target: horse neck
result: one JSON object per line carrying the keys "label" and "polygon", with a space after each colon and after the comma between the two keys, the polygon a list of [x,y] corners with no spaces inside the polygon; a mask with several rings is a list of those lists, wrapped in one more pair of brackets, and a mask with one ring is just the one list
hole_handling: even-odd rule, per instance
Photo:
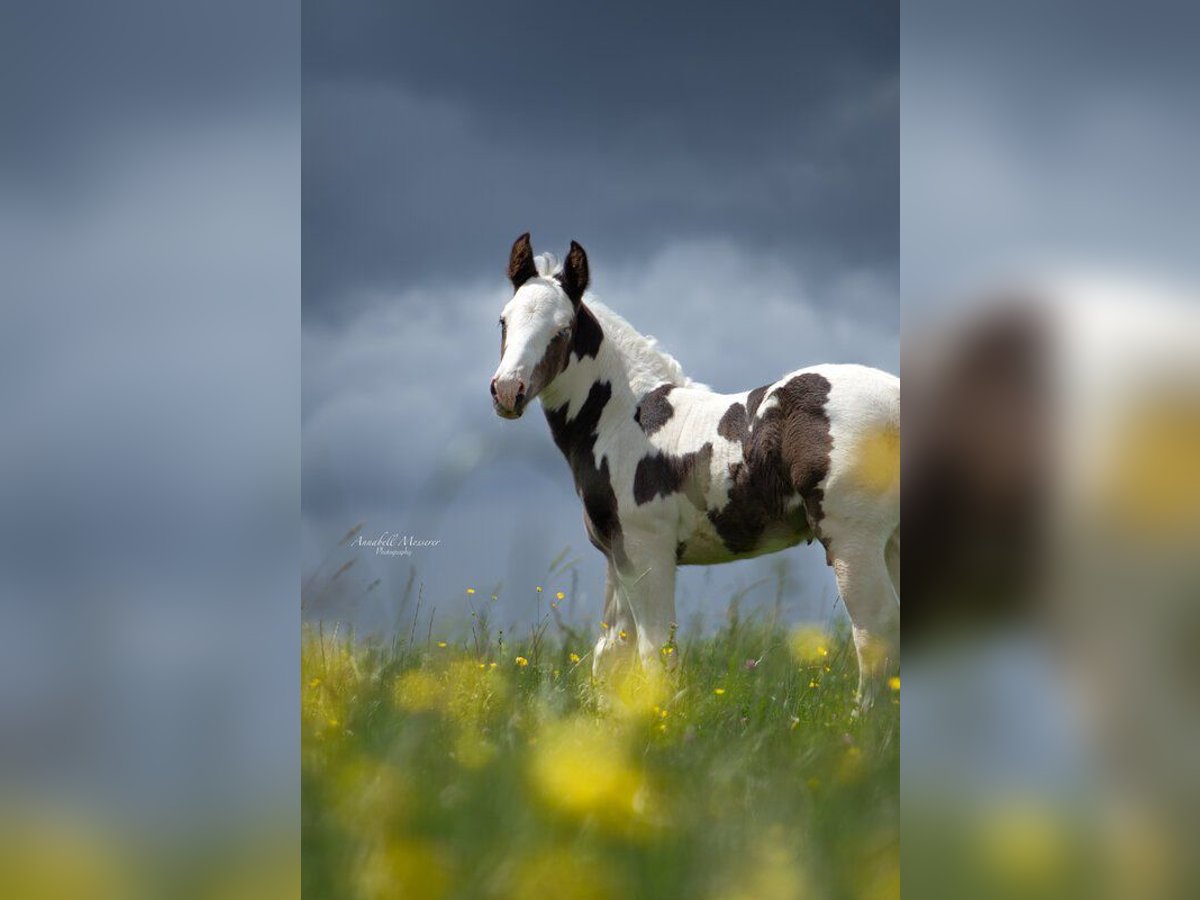
{"label": "horse neck", "polygon": [[[542,404],[548,415],[566,405],[566,421],[574,420],[589,404],[589,397],[595,404],[597,385],[608,385],[604,407],[606,412],[619,414],[616,421],[631,421],[637,404],[637,397],[629,379],[627,364],[617,343],[604,334],[601,323],[586,306],[581,309],[581,316],[586,316],[584,327],[576,329],[575,343],[566,368],[542,391]],[[594,345],[594,356],[590,351]]]}

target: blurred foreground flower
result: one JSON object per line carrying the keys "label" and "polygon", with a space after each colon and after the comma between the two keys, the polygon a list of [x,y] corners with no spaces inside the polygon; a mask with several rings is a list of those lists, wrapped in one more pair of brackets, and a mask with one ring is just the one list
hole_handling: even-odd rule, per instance
{"label": "blurred foreground flower", "polygon": [[584,715],[549,723],[532,749],[529,773],[531,781],[538,795],[547,807],[580,818],[594,817],[598,821],[611,826],[619,826],[629,823],[637,817],[635,798],[641,785],[639,775],[631,763],[629,750],[623,737],[612,724]]}
{"label": "blurred foreground flower", "polygon": [[397,898],[421,898],[425,900],[438,900],[449,895],[451,883],[451,870],[443,852],[435,845],[427,841],[405,840],[393,840],[371,849],[367,854],[357,874],[359,894],[364,900],[393,900]]}
{"label": "blurred foreground flower", "polygon": [[793,630],[789,636],[789,647],[795,660],[803,665],[817,664],[829,655],[830,640],[828,634],[822,629],[811,626],[800,626]]}

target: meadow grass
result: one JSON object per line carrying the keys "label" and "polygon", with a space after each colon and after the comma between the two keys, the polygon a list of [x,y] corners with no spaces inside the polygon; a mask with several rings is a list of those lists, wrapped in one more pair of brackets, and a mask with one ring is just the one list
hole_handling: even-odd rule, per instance
{"label": "meadow grass", "polygon": [[521,641],[495,639],[476,628],[460,640],[410,633],[386,644],[306,627],[302,657],[302,879],[305,898],[557,898],[579,900],[614,898],[884,898],[899,897],[899,682],[866,717],[854,714],[855,659],[847,635],[739,618],[735,611],[717,634],[692,636],[664,648],[663,657],[679,656],[675,671],[636,672],[608,686],[592,682],[589,651],[595,637],[565,627],[537,630]]}

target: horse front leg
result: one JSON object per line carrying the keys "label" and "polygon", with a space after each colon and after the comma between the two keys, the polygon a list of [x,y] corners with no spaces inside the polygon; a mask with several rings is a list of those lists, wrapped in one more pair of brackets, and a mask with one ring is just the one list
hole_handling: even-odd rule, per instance
{"label": "horse front leg", "polygon": [[676,562],[673,542],[652,541],[636,542],[627,540],[626,545],[629,560],[617,570],[619,591],[623,593],[636,627],[636,643],[637,653],[644,668],[658,667],[664,664],[673,669],[677,661],[677,653],[663,649],[670,645],[676,620],[675,597]]}
{"label": "horse front leg", "polygon": [[633,661],[637,638],[637,627],[629,606],[620,587],[615,563],[610,559],[607,567],[603,616],[601,623],[601,634],[594,648],[593,657],[593,677],[599,680],[611,681],[629,668]]}

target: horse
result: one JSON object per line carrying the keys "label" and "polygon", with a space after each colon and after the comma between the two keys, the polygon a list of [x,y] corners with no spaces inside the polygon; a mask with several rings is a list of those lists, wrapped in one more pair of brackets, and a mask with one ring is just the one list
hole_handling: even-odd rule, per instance
{"label": "horse", "polygon": [[588,538],[607,560],[603,631],[594,648],[593,675],[601,681],[630,666],[674,665],[676,566],[716,564],[775,552],[815,538],[823,546],[851,622],[859,670],[859,703],[868,708],[899,663],[900,512],[899,377],[862,365],[826,364],[799,369],[772,383],[737,394],[720,394],[686,376],[677,361],[618,315],[586,293],[590,279],[587,252],[574,240],[561,266],[552,254],[534,255],[528,232],[512,245],[507,274],[514,293],[500,314],[500,363],[489,385],[495,414],[517,420],[533,399],[539,398],[554,441],[568,463],[582,504]]}

